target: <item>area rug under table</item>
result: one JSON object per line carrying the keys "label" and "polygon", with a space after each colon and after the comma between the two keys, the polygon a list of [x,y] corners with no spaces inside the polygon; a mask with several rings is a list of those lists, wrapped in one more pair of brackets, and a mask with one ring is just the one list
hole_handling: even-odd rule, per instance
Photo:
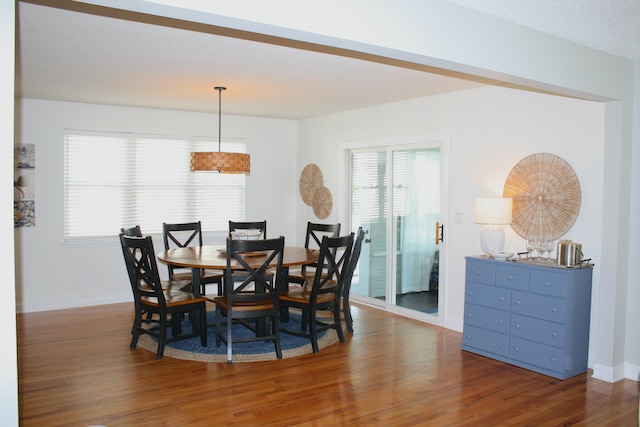
{"label": "area rug under table", "polygon": [[[227,347],[223,341],[219,347],[216,346],[215,324],[215,312],[210,310],[207,314],[207,331],[208,347],[202,347],[200,343],[200,337],[191,338],[167,344],[164,351],[164,357],[169,357],[187,360],[207,362],[227,362]],[[233,362],[247,362],[271,360],[276,360],[274,341],[254,341],[256,342],[233,343]],[[289,334],[280,333],[283,359],[300,356],[312,352],[310,339]],[[335,329],[319,333],[318,343],[320,350],[339,341]],[[138,347],[148,350],[154,353],[157,351],[157,339],[145,334],[139,337]],[[280,324],[288,329],[300,330],[301,324],[301,316],[296,313],[291,313],[288,322]],[[251,336],[252,332],[248,329],[240,325],[233,325],[233,333],[235,337]],[[191,332],[190,322],[185,321],[183,325],[183,332]]]}

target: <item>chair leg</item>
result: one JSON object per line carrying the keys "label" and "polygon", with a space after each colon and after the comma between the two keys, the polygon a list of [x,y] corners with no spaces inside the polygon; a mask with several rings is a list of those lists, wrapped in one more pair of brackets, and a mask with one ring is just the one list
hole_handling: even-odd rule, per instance
{"label": "chair leg", "polygon": [[216,307],[216,347],[220,347],[221,343],[221,339],[220,335],[221,331],[221,326],[222,316],[221,311],[222,311],[220,307]]}
{"label": "chair leg", "polygon": [[280,338],[279,314],[277,309],[273,316],[272,329],[273,334],[275,337],[275,346],[277,359],[282,359],[282,354]]}
{"label": "chair leg", "polygon": [[309,333],[312,345],[313,353],[318,353],[319,349],[317,337],[316,320],[316,314],[315,310],[309,310]]}
{"label": "chair leg", "polygon": [[227,316],[227,358],[228,364],[232,364],[232,321],[228,311]]}
{"label": "chair leg", "polygon": [[340,305],[339,307],[340,302],[339,299],[338,299],[336,304],[333,309],[334,319],[335,328],[339,338],[340,343],[344,343],[345,340],[344,335],[342,328],[340,316]]}
{"label": "chair leg", "polygon": [[207,332],[206,311],[206,305],[204,302],[200,311],[201,319],[200,325],[201,329],[201,346],[205,348],[208,344],[207,339]]}
{"label": "chair leg", "polygon": [[343,299],[343,312],[346,326],[349,333],[353,333],[353,321],[350,308],[350,304],[348,299]]}
{"label": "chair leg", "polygon": [[142,318],[142,313],[140,312],[136,312],[134,319],[134,323],[133,324],[131,333],[132,337],[130,345],[130,349],[134,350],[135,348],[136,350],[138,340],[140,335],[140,330],[142,321],[141,316]]}
{"label": "chair leg", "polygon": [[166,345],[167,331],[168,327],[167,323],[166,314],[160,314],[160,326],[158,346],[156,355],[156,359],[162,359],[165,345]]}

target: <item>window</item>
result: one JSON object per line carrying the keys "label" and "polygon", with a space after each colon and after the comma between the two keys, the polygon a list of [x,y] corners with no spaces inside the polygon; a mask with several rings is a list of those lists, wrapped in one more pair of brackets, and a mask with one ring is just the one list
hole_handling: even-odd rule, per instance
{"label": "window", "polygon": [[[208,151],[218,143],[199,137],[179,137],[122,133],[112,133],[66,130],[64,134],[65,161],[64,178],[65,195],[64,236],[65,242],[115,236],[122,227],[128,227],[139,224],[145,234],[162,233],[162,222],[185,222],[201,220],[204,231],[228,231],[228,218],[245,219],[245,176],[240,174],[224,174],[204,172],[190,172],[189,167],[190,151]],[[237,141],[222,141],[222,151],[245,152],[245,142]]]}

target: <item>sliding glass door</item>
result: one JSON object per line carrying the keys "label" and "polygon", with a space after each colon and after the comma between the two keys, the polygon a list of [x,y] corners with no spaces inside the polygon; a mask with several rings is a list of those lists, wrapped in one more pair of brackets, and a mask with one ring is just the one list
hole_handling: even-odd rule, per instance
{"label": "sliding glass door", "polygon": [[367,232],[362,249],[359,268],[352,287],[354,299],[361,297],[371,303],[393,308],[397,307],[437,316],[438,310],[439,276],[439,246],[436,242],[436,225],[440,220],[441,169],[440,164],[440,144],[422,144],[387,146],[354,149],[350,151],[350,216],[352,227],[362,226]]}

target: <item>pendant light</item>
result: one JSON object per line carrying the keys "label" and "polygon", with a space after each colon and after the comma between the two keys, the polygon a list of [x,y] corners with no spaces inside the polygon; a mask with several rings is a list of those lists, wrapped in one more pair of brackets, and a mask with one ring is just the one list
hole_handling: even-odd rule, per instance
{"label": "pendant light", "polygon": [[190,161],[190,171],[212,171],[221,173],[238,174],[250,174],[250,155],[245,153],[225,152],[221,152],[221,92],[227,88],[218,86],[213,89],[218,91],[219,102],[218,115],[219,120],[218,133],[218,152],[191,152]]}

